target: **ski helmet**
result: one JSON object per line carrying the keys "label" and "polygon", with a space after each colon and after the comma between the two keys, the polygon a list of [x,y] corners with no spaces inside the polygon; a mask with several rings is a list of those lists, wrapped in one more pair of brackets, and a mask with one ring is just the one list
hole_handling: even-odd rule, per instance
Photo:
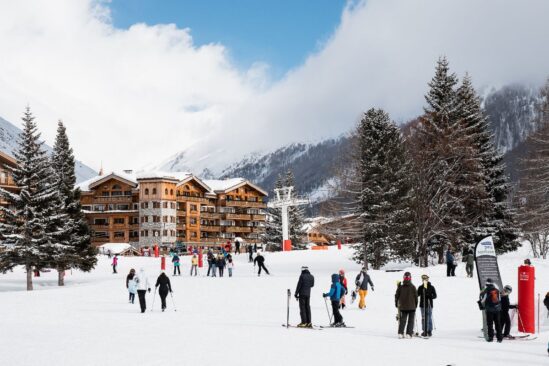
{"label": "ski helmet", "polygon": [[505,284],[504,289],[507,293],[511,293],[512,291],[512,287],[510,285],[506,285]]}
{"label": "ski helmet", "polygon": [[490,278],[489,277],[486,281],[486,284],[488,284],[486,285],[493,284],[493,280]]}

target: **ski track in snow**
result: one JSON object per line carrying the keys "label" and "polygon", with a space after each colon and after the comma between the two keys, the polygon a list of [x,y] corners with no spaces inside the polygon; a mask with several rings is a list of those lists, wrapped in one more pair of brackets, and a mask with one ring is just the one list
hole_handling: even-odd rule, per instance
{"label": "ski track in snow", "polygon": [[[488,343],[480,339],[481,315],[477,307],[478,286],[477,279],[466,279],[463,262],[458,265],[456,278],[445,277],[445,265],[426,269],[412,268],[413,282],[418,286],[421,273],[428,273],[439,294],[434,306],[435,331],[432,339],[397,340],[394,300],[395,284],[403,272],[370,271],[376,289],[367,293],[367,310],[359,311],[356,302],[343,310],[344,321],[355,329],[332,329],[313,331],[280,327],[286,320],[286,288],[294,291],[301,265],[308,265],[315,278],[311,301],[313,324],[328,325],[328,318],[322,293],[329,291],[330,274],[346,268],[349,285],[353,283],[360,266],[350,260],[351,250],[331,248],[329,251],[306,251],[287,253],[266,253],[266,265],[274,275],[258,277],[244,255],[235,256],[234,277],[207,278],[203,268],[198,277],[189,278],[190,257],[182,257],[182,277],[171,277],[172,264],[167,261],[177,309],[175,313],[171,297],[167,298],[168,310],[162,314],[158,296],[151,313],[152,293],[147,296],[148,311],[141,315],[138,303],[128,304],[125,278],[130,268],[145,268],[153,285],[159,272],[160,258],[119,258],[118,274],[111,274],[110,259],[102,257],[93,273],[67,272],[65,288],[56,287],[57,273],[53,271],[34,279],[35,291],[25,292],[25,276],[22,270],[0,276],[0,306],[2,310],[0,340],[0,365],[181,365],[334,365],[342,363],[367,365],[548,365],[547,344],[549,337],[549,323],[546,319],[538,339],[526,342]],[[513,286],[512,303],[516,302],[517,282],[517,267],[526,256],[526,248],[499,258],[503,281]],[[533,260],[537,276],[536,294],[549,291],[549,261]],[[292,296],[290,324],[299,323],[299,312],[296,300]],[[517,333],[515,320],[513,333]]]}

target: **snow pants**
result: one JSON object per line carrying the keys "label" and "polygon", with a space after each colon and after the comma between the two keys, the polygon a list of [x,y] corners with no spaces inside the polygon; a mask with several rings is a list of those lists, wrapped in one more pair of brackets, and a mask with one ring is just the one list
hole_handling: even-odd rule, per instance
{"label": "snow pants", "polygon": [[222,277],[223,277],[224,271],[224,267],[218,267],[219,271],[219,276]]}
{"label": "snow pants", "polygon": [[359,289],[358,291],[360,299],[359,300],[359,307],[360,309],[364,309],[366,307],[365,298],[367,295],[368,291],[366,290]]}
{"label": "snow pants", "polygon": [[112,265],[113,269],[113,274],[116,274],[117,272],[116,267],[118,266],[114,264]]}
{"label": "snow pants", "polygon": [[420,308],[422,319],[422,328],[423,332],[432,332],[433,328],[432,319],[432,310],[431,306],[426,308],[422,307],[423,308]]}
{"label": "snow pants", "polygon": [[398,334],[404,334],[404,330],[406,327],[406,334],[412,336],[413,334],[415,315],[415,310],[401,310],[400,313],[399,326],[398,330]]}
{"label": "snow pants", "polygon": [[503,337],[508,336],[510,335],[511,325],[511,320],[508,311],[502,311],[501,314],[501,319],[503,331]]}
{"label": "snow pants", "polygon": [[307,324],[312,322],[311,318],[310,297],[306,296],[300,296],[299,299],[299,303],[301,322]]}
{"label": "snow pants", "polygon": [[466,264],[466,268],[467,276],[469,277],[473,277],[474,265],[475,264]]}
{"label": "snow pants", "polygon": [[494,337],[494,327],[495,325],[495,330],[497,341],[501,341],[503,337],[502,332],[502,327],[500,317],[500,312],[490,312],[486,311],[487,324],[488,330],[488,337],[489,341],[492,341]]}
{"label": "snow pants", "polygon": [[343,322],[343,318],[340,313],[339,310],[339,300],[331,300],[332,308],[334,319],[334,323],[339,323]]}
{"label": "snow pants", "polygon": [[228,271],[229,277],[232,277],[232,268],[228,268]]}
{"label": "snow pants", "polygon": [[447,277],[454,276],[455,276],[455,270],[456,268],[458,266],[452,263],[447,263]]}
{"label": "snow pants", "polygon": [[166,298],[168,294],[169,291],[166,289],[161,289],[160,288],[159,293],[161,300],[161,307],[162,309],[166,309]]}
{"label": "snow pants", "polygon": [[141,311],[141,313],[144,313],[146,309],[146,301],[145,297],[146,293],[146,290],[137,290],[139,300]]}
{"label": "snow pants", "polygon": [[258,263],[259,271],[258,270],[258,275],[262,274],[261,273],[262,268],[268,275],[269,273],[269,272],[263,263]]}
{"label": "snow pants", "polygon": [[192,265],[190,273],[191,277],[193,274],[193,270],[194,272],[194,276],[197,276],[197,265]]}
{"label": "snow pants", "polygon": [[180,268],[180,266],[179,265],[175,266],[174,267],[173,275],[175,276],[177,272],[178,275],[181,275]]}
{"label": "snow pants", "polygon": [[130,301],[133,305],[135,298],[135,293],[129,292],[129,303]]}

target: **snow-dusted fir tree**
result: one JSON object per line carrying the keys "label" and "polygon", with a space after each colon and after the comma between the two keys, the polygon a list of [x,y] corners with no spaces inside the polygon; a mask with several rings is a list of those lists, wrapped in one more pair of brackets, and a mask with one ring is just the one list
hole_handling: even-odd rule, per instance
{"label": "snow-dusted fir tree", "polygon": [[8,203],[8,208],[2,208],[3,221],[0,225],[0,235],[4,238],[2,250],[0,250],[0,271],[5,272],[18,265],[23,265],[27,273],[27,290],[33,290],[32,277],[33,269],[40,269],[53,263],[58,246],[56,224],[59,218],[56,213],[58,206],[57,195],[52,182],[52,172],[49,159],[43,148],[34,118],[28,106],[23,117],[23,128],[18,140],[18,147],[14,154],[18,167],[11,169],[15,185],[20,189],[17,194],[0,189],[0,193]]}
{"label": "snow-dusted fir tree", "polygon": [[[296,206],[290,206],[288,209],[289,233],[289,237],[292,243],[292,247],[295,249],[305,249],[306,231],[304,230],[305,206],[301,205]],[[296,194],[295,178],[293,172],[290,170],[288,170],[285,175],[284,180],[284,186],[288,187],[290,186],[294,187],[292,194],[295,196]]]}
{"label": "snow-dusted fir tree", "polygon": [[65,126],[59,121],[52,157],[52,165],[54,173],[53,179],[60,203],[60,212],[65,218],[63,222],[63,229],[60,236],[60,249],[55,265],[59,274],[58,282],[60,286],[64,286],[64,271],[71,268],[76,268],[85,271],[89,271],[94,268],[97,261],[96,255],[96,251],[91,244],[88,225],[84,215],[81,209],[79,188],[75,188],[76,179],[74,168],[75,167],[73,151],[70,146]]}
{"label": "snow-dusted fir tree", "polygon": [[[267,245],[270,249],[275,250],[282,250],[282,243],[283,239],[282,234],[282,224],[281,211],[279,208],[267,207],[266,210],[265,231],[262,237],[262,242]],[[283,188],[283,180],[280,175],[275,182],[275,188]],[[273,193],[274,196],[274,190]]]}
{"label": "snow-dusted fir tree", "polygon": [[388,114],[382,110],[372,108],[365,113],[357,128],[359,161],[357,176],[361,183],[358,199],[356,203],[356,213],[362,224],[360,242],[355,248],[354,259],[361,263],[370,264],[374,269],[378,269],[391,259],[405,257],[412,241],[408,237],[410,214],[408,206],[408,165],[400,130],[390,119]]}

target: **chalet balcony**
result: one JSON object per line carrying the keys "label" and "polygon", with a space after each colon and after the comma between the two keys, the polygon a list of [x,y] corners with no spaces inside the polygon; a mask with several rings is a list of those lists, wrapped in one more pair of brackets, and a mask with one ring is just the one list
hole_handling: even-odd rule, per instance
{"label": "chalet balcony", "polygon": [[225,205],[229,207],[237,207],[258,208],[266,208],[267,204],[263,202],[247,201],[239,200],[241,201],[233,200],[227,200],[229,201],[225,201]]}
{"label": "chalet balcony", "polygon": [[17,187],[12,177],[10,176],[3,176],[5,177],[0,177],[0,186],[3,188],[7,187],[10,188],[15,188]]}
{"label": "chalet balcony", "polygon": [[226,219],[241,220],[251,220],[251,215],[247,214],[242,214],[226,213],[225,216]]}
{"label": "chalet balcony", "polygon": [[215,213],[207,212],[202,211],[200,214],[201,219],[202,218],[209,219],[216,219],[220,218],[221,215],[219,213]]}
{"label": "chalet balcony", "polygon": [[221,227],[219,226],[201,225],[201,231],[208,232],[219,232],[221,231]]}
{"label": "chalet balcony", "polygon": [[93,203],[97,204],[104,203],[127,203],[131,204],[133,200],[132,201],[132,196],[95,196],[93,199]]}
{"label": "chalet balcony", "polygon": [[176,198],[178,202],[195,202],[207,204],[210,202],[209,199],[203,197],[199,197],[189,196],[180,195]]}
{"label": "chalet balcony", "polygon": [[256,215],[252,215],[252,219],[250,220],[257,221],[265,221],[266,219],[266,215],[262,215],[258,214]]}
{"label": "chalet balcony", "polygon": [[250,227],[243,227],[233,226],[229,226],[225,228],[225,232],[234,233],[248,233],[252,232],[252,228]]}

